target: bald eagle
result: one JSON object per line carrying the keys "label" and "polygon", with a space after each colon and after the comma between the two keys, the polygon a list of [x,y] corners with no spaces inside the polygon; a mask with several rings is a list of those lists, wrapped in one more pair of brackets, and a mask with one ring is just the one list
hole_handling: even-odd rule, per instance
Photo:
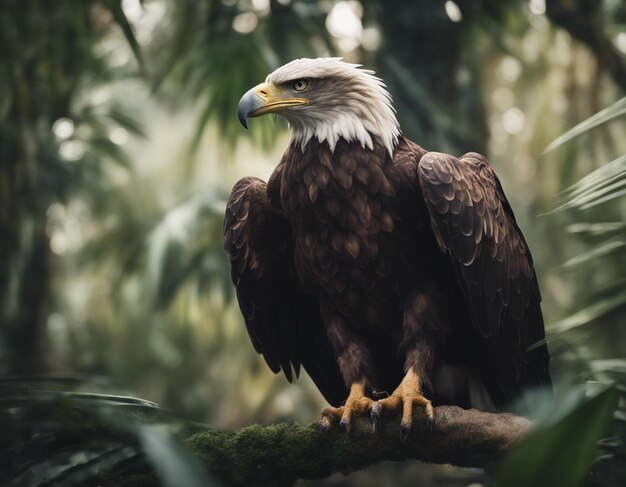
{"label": "bald eagle", "polygon": [[412,430],[414,408],[421,408],[420,421],[433,425],[433,403],[505,408],[528,386],[550,385],[549,356],[545,345],[530,347],[544,338],[541,298],[530,251],[498,179],[486,158],[472,152],[459,157],[425,150],[402,135],[386,85],[373,72],[335,58],[294,60],[268,75],[265,81],[244,94],[238,106],[239,121],[247,128],[247,119],[274,112],[284,117],[292,130],[291,142],[268,182],[249,176],[236,183],[227,205],[224,226],[225,245],[239,304],[253,345],[276,374],[282,369],[289,382],[303,367],[332,407],[323,410],[320,425],[326,429],[338,422],[349,431],[354,415],[371,415],[374,427],[383,411],[401,410],[403,435]]}

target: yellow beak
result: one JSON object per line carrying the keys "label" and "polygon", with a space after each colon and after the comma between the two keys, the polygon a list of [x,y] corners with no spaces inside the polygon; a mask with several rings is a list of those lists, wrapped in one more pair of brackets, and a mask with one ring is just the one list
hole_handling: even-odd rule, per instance
{"label": "yellow beak", "polygon": [[288,107],[305,105],[309,102],[306,98],[285,96],[286,94],[283,89],[270,83],[261,83],[244,94],[239,103],[238,108],[238,118],[242,125],[247,129],[247,119],[278,111]]}

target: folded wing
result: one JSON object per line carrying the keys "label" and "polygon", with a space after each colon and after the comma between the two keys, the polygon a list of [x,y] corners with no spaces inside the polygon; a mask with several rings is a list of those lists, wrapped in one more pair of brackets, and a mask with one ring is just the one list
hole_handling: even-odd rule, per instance
{"label": "folded wing", "polygon": [[289,381],[293,379],[292,369],[298,377],[301,364],[325,397],[332,405],[340,405],[346,398],[347,392],[321,319],[318,302],[315,296],[303,293],[298,282],[293,261],[293,239],[289,223],[282,213],[271,204],[267,195],[266,183],[256,178],[244,178],[235,185],[227,205],[224,226],[224,236],[225,248],[229,256],[232,281],[235,285],[239,305],[243,314],[249,335],[257,352],[263,355],[271,370],[277,373],[282,370]]}
{"label": "folded wing", "polygon": [[484,156],[471,152],[458,159],[450,155],[429,152],[421,158],[418,169],[420,186],[431,218],[432,228],[442,251],[449,255],[476,330],[481,337],[482,349],[495,400],[502,405],[517,396],[523,387],[550,383],[547,347],[543,345],[528,351],[529,347],[545,337],[543,319],[540,306],[541,298],[530,252],[497,177]]}

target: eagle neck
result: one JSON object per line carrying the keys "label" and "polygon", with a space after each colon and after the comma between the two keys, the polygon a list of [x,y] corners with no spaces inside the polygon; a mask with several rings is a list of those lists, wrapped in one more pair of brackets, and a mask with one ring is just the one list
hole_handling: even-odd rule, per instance
{"label": "eagle neck", "polygon": [[[290,143],[285,162],[294,164],[303,168],[306,166],[320,164],[330,169],[343,159],[351,159],[362,161],[372,157],[379,161],[382,166],[393,159],[393,152],[390,154],[384,144],[377,137],[373,137],[371,147],[364,147],[356,141],[351,141],[340,137],[333,146],[328,141],[315,138],[310,139],[307,143],[303,145],[294,141]],[[394,144],[394,149],[402,145],[404,139],[401,135]]]}
{"label": "eagle neck", "polygon": [[370,134],[368,144],[362,144],[359,140],[355,140],[348,138],[340,137],[332,143],[325,139],[321,139],[317,137],[313,137],[304,142],[292,137],[289,147],[292,154],[323,153],[330,155],[331,159],[337,157],[348,147],[353,155],[362,154],[376,154],[386,159],[393,158],[393,154],[403,138],[401,134],[394,138],[390,146],[383,141],[380,137]]}
{"label": "eagle neck", "polygon": [[321,143],[326,142],[333,153],[340,140],[360,145],[364,149],[374,150],[376,144],[384,146],[390,156],[392,155],[401,133],[394,109],[389,103],[376,102],[369,106],[358,105],[353,109],[343,109],[319,111],[311,110],[298,112],[297,117],[287,113],[283,114],[289,123],[292,134],[291,142],[304,152],[310,140],[316,140]]}

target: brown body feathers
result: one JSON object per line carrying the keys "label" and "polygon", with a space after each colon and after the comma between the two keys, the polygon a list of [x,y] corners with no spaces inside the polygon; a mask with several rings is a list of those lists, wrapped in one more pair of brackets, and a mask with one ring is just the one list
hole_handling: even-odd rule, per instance
{"label": "brown body feathers", "polygon": [[225,224],[225,246],[230,259],[233,282],[252,342],[275,373],[282,369],[289,380],[302,364],[329,402],[337,406],[345,400],[348,385],[363,379],[371,390],[394,390],[408,368],[414,368],[424,380],[425,392],[436,401],[470,406],[469,378],[477,379],[497,407],[505,406],[526,386],[549,384],[548,355],[545,345],[528,352],[527,347],[544,338],[539,292],[530,253],[493,170],[482,156],[470,153],[458,159],[445,154],[429,153],[401,136],[391,157],[384,147],[376,143],[373,150],[340,139],[334,150],[313,138],[304,149],[291,145],[267,184],[257,178],[244,178],[235,185],[227,206]]}

